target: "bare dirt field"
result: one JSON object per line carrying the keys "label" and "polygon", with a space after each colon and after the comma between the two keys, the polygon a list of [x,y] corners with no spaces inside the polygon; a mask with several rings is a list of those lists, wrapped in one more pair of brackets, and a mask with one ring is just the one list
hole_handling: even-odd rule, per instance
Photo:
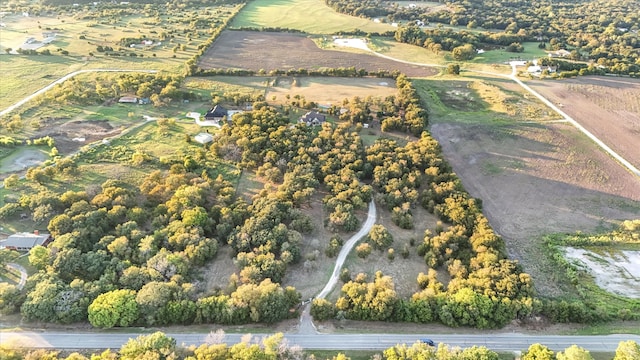
{"label": "bare dirt field", "polygon": [[527,81],[527,84],[554,103],[583,126],[624,158],[635,166],[640,168],[640,79],[612,77],[579,77],[575,79],[568,79],[560,81],[550,80]]}
{"label": "bare dirt field", "polygon": [[272,70],[334,68],[344,68],[353,67],[370,71],[377,71],[382,69],[390,71],[397,70],[411,77],[424,77],[434,75],[437,71],[432,68],[412,65],[396,62],[371,55],[320,49],[312,40],[301,35],[285,33],[253,32],[243,31],[224,31],[203,56],[199,64],[202,69],[228,68],[246,69],[256,71],[263,69],[268,72]]}
{"label": "bare dirt field", "polygon": [[291,99],[297,95],[321,105],[341,105],[344,99],[350,99],[354,97],[366,98],[368,96],[383,98],[387,96],[396,94],[397,90],[395,84],[395,80],[388,78],[361,78],[355,79],[351,78],[321,77],[298,77],[294,78],[284,77],[279,77],[277,81],[277,85],[269,87],[266,92],[265,98],[272,104],[283,104],[287,102],[287,94]]}
{"label": "bare dirt field", "polygon": [[[61,118],[49,118],[44,120],[40,123],[44,126],[31,137],[38,138],[49,136],[55,140],[55,146],[61,155],[69,155],[74,153],[83,146],[105,138],[119,134],[123,130],[119,128],[114,128],[107,120],[99,121],[72,120]],[[44,162],[49,157],[40,150],[34,150],[32,151],[24,151],[15,156],[8,157],[1,162],[2,168],[0,172],[0,180],[2,180],[12,173],[22,175],[29,167],[36,166]]]}
{"label": "bare dirt field", "polygon": [[531,274],[539,294],[552,296],[562,294],[565,289],[554,280],[559,278],[548,259],[540,255],[544,245],[540,242],[541,235],[553,233],[591,232],[610,228],[620,220],[640,218],[640,179],[627,171],[568,123],[526,124],[499,126],[438,123],[432,126],[432,133],[442,146],[447,158],[471,195],[482,199],[484,212],[497,232],[504,237],[511,257],[520,261],[527,272]]}
{"label": "bare dirt field", "polygon": [[38,136],[51,136],[55,141],[56,146],[61,154],[69,154],[75,152],[82,146],[120,133],[122,129],[114,128],[107,120],[97,121],[74,120],[62,123],[56,126],[46,126]]}

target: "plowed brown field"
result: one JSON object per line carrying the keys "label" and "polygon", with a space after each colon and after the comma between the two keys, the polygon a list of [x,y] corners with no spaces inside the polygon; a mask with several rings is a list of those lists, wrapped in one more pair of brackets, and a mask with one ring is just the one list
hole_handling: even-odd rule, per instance
{"label": "plowed brown field", "polygon": [[542,95],[558,106],[565,112],[624,158],[640,169],[640,79],[601,76],[599,77],[581,77],[559,81],[545,80],[526,82]]}
{"label": "plowed brown field", "polygon": [[199,66],[204,69],[227,68],[243,69],[257,71],[262,69],[268,72],[272,70],[335,68],[344,68],[353,67],[370,71],[386,70],[390,71],[397,70],[411,77],[424,77],[436,74],[437,70],[427,67],[405,64],[382,58],[372,55],[321,49],[310,39],[302,35],[286,33],[252,32],[246,31],[225,31],[207,51],[202,57]]}

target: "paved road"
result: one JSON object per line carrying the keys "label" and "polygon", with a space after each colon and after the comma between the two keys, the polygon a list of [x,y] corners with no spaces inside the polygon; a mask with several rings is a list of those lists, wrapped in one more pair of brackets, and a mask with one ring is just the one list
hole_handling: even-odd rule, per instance
{"label": "paved road", "polygon": [[154,70],[129,70],[107,69],[84,69],[86,70],[81,70],[70,73],[57,80],[10,106],[0,112],[0,117],[8,113],[30,101],[34,98],[44,93],[52,88],[56,85],[60,84],[71,78],[75,76],[83,73],[98,72],[132,72],[155,73],[158,71]]}
{"label": "paved road", "polygon": [[369,207],[367,219],[360,230],[349,239],[343,246],[337,258],[332,275],[323,289],[316,297],[319,298],[325,298],[333,289],[338,281],[341,269],[348,255],[355,244],[361,239],[368,234],[375,222],[377,215],[377,210],[373,200],[369,203]]}
{"label": "paved road", "polygon": [[[631,340],[640,342],[640,335],[577,336],[527,335],[515,333],[495,333],[497,334],[473,335],[407,334],[284,334],[290,345],[298,345],[305,349],[338,350],[382,350],[401,343],[411,344],[422,338],[427,337],[437,342],[442,342],[452,346],[469,347],[476,345],[485,346],[495,351],[505,352],[526,350],[531,344],[541,343],[556,351],[562,350],[574,344],[591,351],[604,352],[614,352],[620,341]],[[136,337],[140,334],[130,333],[67,333],[45,332],[0,332],[1,342],[12,347],[30,347],[60,349],[107,348],[116,349],[121,347],[128,339]],[[167,335],[175,338],[178,344],[191,345],[199,345],[205,343],[207,334],[174,334],[168,333]],[[242,341],[243,334],[226,334],[224,342],[228,344],[234,344]],[[268,334],[256,334],[252,342],[257,341]]]}

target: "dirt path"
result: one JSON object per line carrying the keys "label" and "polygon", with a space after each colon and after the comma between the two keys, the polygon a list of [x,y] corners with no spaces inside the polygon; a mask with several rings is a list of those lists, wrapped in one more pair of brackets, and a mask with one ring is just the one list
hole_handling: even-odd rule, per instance
{"label": "dirt path", "polygon": [[5,115],[9,113],[19,107],[23,105],[34,98],[46,92],[52,88],[56,85],[60,84],[71,78],[83,73],[100,72],[134,72],[153,73],[157,73],[157,70],[131,70],[109,69],[84,69],[86,70],[81,70],[70,73],[55,81],[21,100],[1,111],[0,112],[0,117]]}
{"label": "dirt path", "polygon": [[530,93],[535,96],[541,101],[552,109],[599,146],[602,149],[635,175],[640,177],[640,170],[608,146],[602,141],[571,117],[542,95],[518,79],[516,75],[516,64],[511,62],[512,68],[512,72],[509,77]]}
{"label": "dirt path", "polygon": [[[334,288],[339,278],[339,275],[343,265],[348,255],[357,242],[363,238],[369,232],[376,221],[377,217],[377,209],[373,200],[369,204],[367,218],[365,222],[358,232],[351,237],[342,247],[336,261],[332,275],[323,289],[316,297],[322,299],[326,297]],[[313,323],[313,319],[310,314],[311,301],[305,303],[302,312],[297,330],[297,333],[302,334],[308,334],[319,333]]]}
{"label": "dirt path", "polygon": [[15,263],[8,263],[6,267],[11,268],[20,272],[21,276],[20,275],[20,280],[16,286],[19,290],[22,290],[26,283],[28,275],[26,269],[20,265]]}
{"label": "dirt path", "polygon": [[348,255],[355,244],[367,234],[375,223],[377,215],[377,210],[374,201],[372,200],[369,205],[369,209],[367,219],[360,230],[347,241],[342,248],[337,258],[335,266],[332,275],[323,289],[316,297],[323,299],[333,290],[338,280],[341,269]]}

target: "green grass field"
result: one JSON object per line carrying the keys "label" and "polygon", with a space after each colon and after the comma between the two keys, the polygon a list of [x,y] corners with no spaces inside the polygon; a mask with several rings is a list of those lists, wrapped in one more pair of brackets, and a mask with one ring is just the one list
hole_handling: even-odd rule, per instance
{"label": "green grass field", "polygon": [[450,52],[446,51],[441,51],[437,53],[422,47],[397,42],[393,39],[379,37],[371,39],[370,44],[371,49],[384,55],[400,60],[424,64],[431,64],[443,67],[450,63],[455,62],[460,64],[463,70],[480,71],[502,74],[509,74],[511,71],[511,67],[505,63],[515,57],[519,57],[525,60],[532,60],[546,56],[545,52],[537,48],[537,43],[527,43],[523,44],[526,50],[522,53],[509,53],[502,50],[490,50],[480,54],[470,61],[458,62],[453,59]]}
{"label": "green grass field", "polygon": [[557,115],[536,99],[532,99],[523,91],[509,81],[499,77],[486,76],[453,76],[447,75],[426,79],[417,79],[413,81],[414,86],[426,103],[431,115],[430,122],[458,122],[488,124],[499,124],[524,121],[536,122],[559,119]]}
{"label": "green grass field", "polygon": [[277,27],[295,29],[314,34],[329,34],[341,31],[350,31],[358,29],[368,32],[387,32],[395,28],[388,24],[376,23],[370,20],[337,13],[326,5],[322,0],[263,0],[248,3],[240,14],[234,18],[231,26],[236,28],[243,27]]}
{"label": "green grass field", "polygon": [[547,57],[547,53],[542,49],[538,48],[538,42],[526,42],[521,45],[524,47],[524,51],[520,53],[514,53],[506,52],[500,49],[494,50],[490,50],[478,55],[473,59],[473,63],[492,64],[501,64],[513,59],[514,58],[518,58],[524,60],[534,60],[543,57]]}
{"label": "green grass field", "polygon": [[[58,15],[22,17],[17,15],[5,16],[2,21],[7,25],[0,30],[0,68],[3,74],[3,80],[0,84],[0,110],[71,72],[82,69],[108,68],[113,69],[151,69],[178,73],[182,72],[184,62],[196,54],[198,45],[211,37],[212,27],[201,27],[196,30],[191,29],[190,22],[201,17],[203,8],[156,16],[153,12],[143,12],[115,17],[106,16],[96,19],[77,19],[74,13],[63,13]],[[49,50],[52,55],[10,55],[4,54],[8,48],[15,50],[22,47],[27,37],[32,37],[39,41],[43,40],[43,32],[53,28],[57,34],[54,41],[37,49],[38,51]],[[220,21],[238,11],[240,6],[208,7],[212,21]],[[138,45],[134,48],[123,45],[120,41],[124,38],[147,39],[153,41],[152,45]],[[106,56],[104,52],[98,52],[98,46],[107,46],[124,56]],[[167,30],[176,30],[169,36],[165,37]],[[69,55],[63,55],[62,51],[67,51]],[[129,54],[136,54],[135,58]]]}

